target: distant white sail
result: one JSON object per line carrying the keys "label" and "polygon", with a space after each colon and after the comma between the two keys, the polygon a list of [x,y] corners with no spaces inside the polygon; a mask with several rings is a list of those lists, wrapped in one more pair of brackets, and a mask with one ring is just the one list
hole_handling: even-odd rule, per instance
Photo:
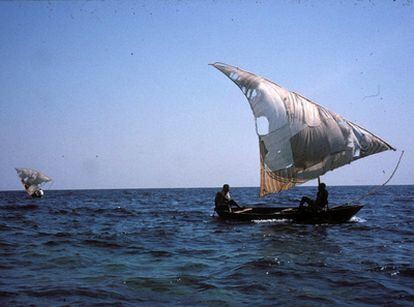
{"label": "distant white sail", "polygon": [[28,168],[15,168],[17,173],[20,178],[23,185],[26,191],[29,195],[31,195],[37,190],[39,190],[42,185],[43,184],[52,180],[51,178],[36,170]]}
{"label": "distant white sail", "polygon": [[[259,137],[261,165],[261,183],[260,196],[281,191],[315,178],[358,159],[387,150],[396,150],[380,138],[372,133],[298,94],[287,90],[271,81],[238,68],[220,63],[216,63],[212,65],[225,74],[242,90],[250,105],[256,121],[256,131]],[[257,127],[257,119],[265,117],[269,128],[267,134],[260,134]]]}

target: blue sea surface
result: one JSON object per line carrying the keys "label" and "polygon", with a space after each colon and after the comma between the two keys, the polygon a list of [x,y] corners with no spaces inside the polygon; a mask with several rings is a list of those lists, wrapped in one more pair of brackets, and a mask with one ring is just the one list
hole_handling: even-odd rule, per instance
{"label": "blue sea surface", "polygon": [[[414,186],[387,186],[362,201],[365,206],[350,223],[335,225],[303,225],[284,221],[262,222],[236,222],[222,221],[212,216],[213,200],[217,189],[163,189],[46,191],[44,199],[29,199],[23,191],[0,192],[0,306],[26,305],[118,305],[122,306],[163,305],[282,305],[414,305]],[[258,188],[232,188],[232,197],[242,204],[263,203],[274,206],[295,206],[302,195],[314,196],[315,187],[301,187],[263,199],[258,199]],[[370,187],[362,186],[329,187],[331,203],[344,203],[367,192]]]}

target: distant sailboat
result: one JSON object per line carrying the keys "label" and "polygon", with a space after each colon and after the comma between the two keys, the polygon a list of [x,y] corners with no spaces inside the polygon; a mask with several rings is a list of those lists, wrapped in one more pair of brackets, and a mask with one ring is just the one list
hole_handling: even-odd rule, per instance
{"label": "distant sailboat", "polygon": [[[255,118],[256,130],[259,140],[261,170],[260,175],[260,197],[292,188],[296,185],[317,178],[330,171],[364,157],[387,150],[396,150],[379,137],[358,125],[349,121],[304,97],[299,94],[291,92],[269,80],[233,66],[221,63],[211,64],[229,78],[242,90],[250,105]],[[267,121],[268,131],[263,134],[258,128],[257,119],[263,119]]]}
{"label": "distant sailboat", "polygon": [[47,182],[53,181],[51,178],[36,170],[28,168],[15,168],[17,173],[24,188],[29,195],[34,198],[38,198],[43,197],[44,193],[41,187]]}

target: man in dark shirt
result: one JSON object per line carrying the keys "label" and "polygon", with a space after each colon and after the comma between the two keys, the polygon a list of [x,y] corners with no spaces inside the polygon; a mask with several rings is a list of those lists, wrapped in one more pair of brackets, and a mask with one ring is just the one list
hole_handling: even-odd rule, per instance
{"label": "man in dark shirt", "polygon": [[227,211],[232,212],[232,208],[231,208],[233,205],[239,208],[241,208],[235,201],[231,199],[230,193],[230,188],[228,184],[224,184],[221,191],[216,193],[215,202],[215,211]]}
{"label": "man in dark shirt", "polygon": [[307,203],[309,208],[316,211],[319,211],[328,209],[328,196],[329,194],[324,183],[320,183],[318,187],[317,197],[315,201],[307,197],[303,197],[301,200],[299,208],[303,208],[305,203]]}

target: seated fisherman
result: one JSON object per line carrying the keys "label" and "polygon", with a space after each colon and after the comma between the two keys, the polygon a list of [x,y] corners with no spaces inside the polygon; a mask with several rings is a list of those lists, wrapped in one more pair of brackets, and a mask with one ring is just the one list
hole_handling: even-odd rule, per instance
{"label": "seated fisherman", "polygon": [[318,187],[317,197],[315,201],[307,197],[303,197],[300,202],[299,208],[305,208],[304,204],[307,203],[309,208],[316,211],[319,211],[328,209],[328,196],[329,194],[324,183],[320,183]]}
{"label": "seated fisherman", "polygon": [[215,211],[227,211],[232,212],[232,206],[237,206],[235,207],[242,208],[233,200],[232,200],[229,192],[230,188],[228,184],[224,184],[222,190],[216,194],[215,201]]}

